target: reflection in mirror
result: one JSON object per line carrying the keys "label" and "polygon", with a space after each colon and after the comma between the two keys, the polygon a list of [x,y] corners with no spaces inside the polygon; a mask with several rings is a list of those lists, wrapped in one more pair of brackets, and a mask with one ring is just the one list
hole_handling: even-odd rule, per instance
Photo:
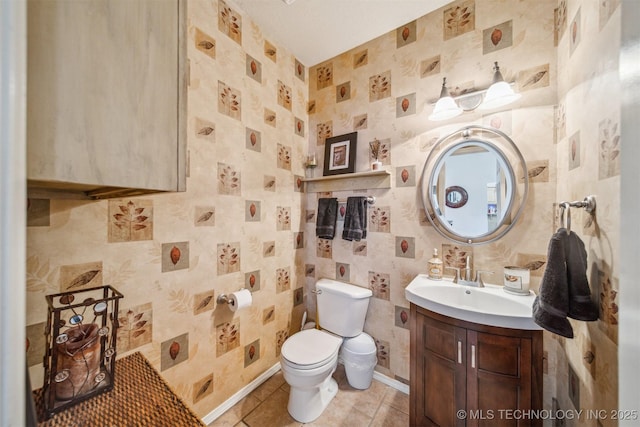
{"label": "reflection in mirror", "polygon": [[526,179],[526,172],[521,195],[518,190],[513,163],[517,163],[521,170],[527,171],[524,159],[513,142],[502,132],[478,126],[468,126],[439,140],[427,159],[422,177],[422,191],[423,201],[430,220],[440,234],[456,242],[471,244],[487,243],[495,240],[505,234],[511,227],[521,212],[528,186]]}
{"label": "reflection in mirror", "polygon": [[[433,194],[435,205],[440,208],[435,213],[444,219],[445,226],[449,227],[454,233],[474,238],[485,235],[502,221],[511,201],[511,196],[510,192],[513,187],[512,174],[504,156],[491,146],[474,140],[458,144],[445,152],[437,163],[433,174],[438,178]],[[440,197],[438,193],[438,188],[451,188],[463,190],[467,196],[465,203],[460,203],[462,199],[462,193],[458,191],[449,192],[445,191],[444,198]],[[460,198],[459,203],[450,203],[456,197]]]}
{"label": "reflection in mirror", "polygon": [[451,208],[460,208],[464,206],[468,200],[468,195],[467,191],[463,188],[459,186],[452,186],[446,188],[445,197],[446,198],[445,205]]}

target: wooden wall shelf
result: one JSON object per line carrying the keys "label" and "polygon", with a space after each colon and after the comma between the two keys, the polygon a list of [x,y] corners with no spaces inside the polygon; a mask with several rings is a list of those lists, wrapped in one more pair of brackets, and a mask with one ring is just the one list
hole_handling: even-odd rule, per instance
{"label": "wooden wall shelf", "polygon": [[391,187],[391,173],[386,170],[378,170],[374,171],[359,172],[348,174],[325,176],[314,178],[308,178],[303,180],[306,184],[306,192],[320,192],[341,191],[371,189],[385,189]]}

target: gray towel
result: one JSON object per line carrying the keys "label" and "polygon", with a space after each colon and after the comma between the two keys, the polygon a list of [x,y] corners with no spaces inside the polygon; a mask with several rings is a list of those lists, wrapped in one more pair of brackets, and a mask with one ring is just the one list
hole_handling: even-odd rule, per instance
{"label": "gray towel", "polygon": [[573,328],[566,317],[589,321],[598,320],[598,307],[591,301],[589,285],[586,275],[587,254],[583,243],[574,232],[567,234],[566,229],[561,228],[553,236],[549,244],[546,268],[541,282],[540,291],[533,304],[533,319],[541,327],[559,335],[569,338],[573,338]]}
{"label": "gray towel", "polygon": [[325,239],[333,240],[335,233],[338,211],[338,203],[337,198],[320,198],[318,201],[318,208],[316,226],[316,236]]}
{"label": "gray towel", "polygon": [[362,239],[366,238],[367,228],[367,197],[348,197],[347,200],[342,238],[351,241],[359,241]]}
{"label": "gray towel", "polygon": [[548,248],[547,261],[540,287],[540,291],[533,304],[533,318],[536,324],[556,334],[569,338],[573,338],[573,329],[567,318],[569,303],[569,292],[567,280],[565,257],[565,241],[568,236],[565,229],[560,229],[551,238]]}
{"label": "gray towel", "polygon": [[592,301],[591,292],[586,274],[587,268],[587,253],[583,242],[576,233],[570,232],[566,246],[567,278],[569,286],[569,307],[568,316],[574,319],[584,321],[594,321],[598,320],[599,312],[597,305]]}

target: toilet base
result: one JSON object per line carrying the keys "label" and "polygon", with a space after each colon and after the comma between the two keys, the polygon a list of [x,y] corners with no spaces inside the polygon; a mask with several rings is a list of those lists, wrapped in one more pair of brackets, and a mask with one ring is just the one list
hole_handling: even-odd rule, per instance
{"label": "toilet base", "polygon": [[289,394],[288,409],[289,414],[297,421],[303,423],[308,423],[317,419],[335,396],[338,391],[338,386],[336,381],[330,375],[322,384],[319,388],[314,388],[304,389],[291,387]]}

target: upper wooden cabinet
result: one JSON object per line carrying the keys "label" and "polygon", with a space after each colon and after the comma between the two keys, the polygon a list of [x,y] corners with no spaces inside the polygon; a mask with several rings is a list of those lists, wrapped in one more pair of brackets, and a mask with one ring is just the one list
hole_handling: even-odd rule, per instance
{"label": "upper wooden cabinet", "polygon": [[184,191],[186,184],[186,49],[185,0],[28,0],[27,151],[27,174],[30,196],[64,194],[93,198],[119,197],[162,191]]}

